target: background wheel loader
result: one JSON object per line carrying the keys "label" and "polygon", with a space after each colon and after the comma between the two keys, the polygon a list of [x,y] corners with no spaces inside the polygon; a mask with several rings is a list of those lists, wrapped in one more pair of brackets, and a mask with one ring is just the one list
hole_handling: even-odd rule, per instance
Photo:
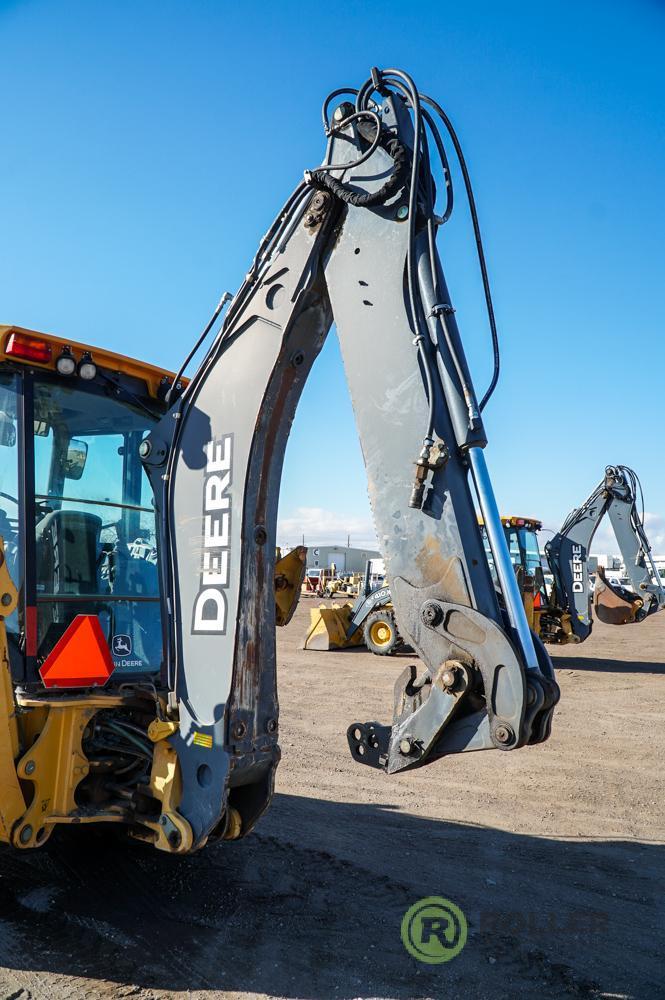
{"label": "background wheel loader", "polygon": [[323,605],[310,609],[310,625],[303,641],[302,649],[323,650],[333,650],[356,647],[365,644],[369,650],[377,655],[389,655],[408,649],[399,633],[389,586],[372,586],[372,561],[367,561],[362,588],[355,602],[335,603],[331,606]]}

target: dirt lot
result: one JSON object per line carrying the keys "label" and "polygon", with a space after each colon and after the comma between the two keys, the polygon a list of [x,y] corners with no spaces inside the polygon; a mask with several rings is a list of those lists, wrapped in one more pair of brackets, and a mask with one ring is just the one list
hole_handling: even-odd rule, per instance
{"label": "dirt lot", "polygon": [[[274,804],[255,834],[182,861],[92,835],[62,838],[44,852],[0,855],[0,995],[13,998],[194,997],[364,998],[665,997],[663,878],[665,874],[665,615],[622,629],[597,626],[585,646],[565,650],[555,658],[562,694],[549,744],[513,753],[464,754],[393,779],[352,762],[345,743],[346,726],[355,720],[388,720],[393,679],[409,659],[387,661],[364,652],[306,653],[297,649],[310,608],[304,600],[296,618],[279,636],[282,761]],[[406,954],[400,939],[400,918],[412,903],[428,895],[441,895],[461,905],[469,921],[469,939],[461,955],[445,965],[425,966]]]}

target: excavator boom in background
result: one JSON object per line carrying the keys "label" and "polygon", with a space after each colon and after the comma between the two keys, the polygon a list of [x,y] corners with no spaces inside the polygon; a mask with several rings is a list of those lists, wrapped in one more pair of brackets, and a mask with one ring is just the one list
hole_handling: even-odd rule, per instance
{"label": "excavator boom in background", "polygon": [[[567,517],[561,529],[545,546],[545,558],[541,553],[538,538],[543,523],[535,518],[520,516],[502,516],[501,522],[530,628],[547,644],[579,643],[590,636],[592,625],[592,603],[597,617],[606,624],[619,625],[639,622],[665,606],[665,587],[652,555],[644,524],[643,500],[639,479],[634,471],[625,466],[607,466],[604,478],[588,499]],[[304,649],[337,649],[358,645],[363,639],[370,650],[383,655],[401,650],[399,633],[389,588],[384,585],[371,590],[366,577],[364,593],[354,604],[335,604],[312,609],[310,626],[304,640]],[[606,513],[610,518],[632,590],[609,580],[602,565],[595,568],[595,584],[592,588],[588,561],[591,543],[598,527]],[[495,585],[499,587],[485,525],[479,521],[486,554]],[[373,612],[376,616],[377,641],[373,640],[366,623]],[[552,582],[548,585],[543,570],[544,562],[549,569]]]}
{"label": "excavator boom in background", "polygon": [[[592,627],[592,604],[598,618],[605,623],[616,625],[639,622],[665,606],[665,588],[654,561],[644,525],[644,506],[640,482],[635,472],[626,466],[606,466],[604,478],[584,503],[569,514],[559,531],[545,544],[544,560],[537,541],[543,523],[533,518],[514,516],[501,518],[529,624],[544,642],[550,644],[580,643],[589,637]],[[610,582],[602,565],[595,569],[595,587],[591,583],[589,556],[594,535],[605,515],[609,516],[632,589]],[[546,581],[543,564],[550,570],[551,584]],[[492,567],[492,555],[486,540],[487,559]]]}
{"label": "excavator boom in background", "polygon": [[590,635],[592,627],[591,594],[588,561],[592,540],[603,517],[607,514],[615,534],[626,572],[631,582],[632,590],[610,583],[602,566],[597,567],[593,599],[594,612],[602,622],[617,625],[642,621],[649,615],[665,607],[665,588],[653,559],[644,524],[644,507],[639,479],[634,471],[625,465],[606,466],[604,478],[582,505],[571,512],[558,533],[545,545],[545,552],[554,580],[550,604],[563,615],[568,615],[574,641],[583,641]]}
{"label": "excavator boom in background", "polygon": [[[460,146],[444,111],[400,70],[373,71],[358,90],[334,90],[323,106],[327,150],[322,166],[307,173],[275,218],[199,369],[187,385],[87,349],[24,335],[5,345],[2,439],[18,453],[17,517],[5,539],[5,607],[0,760],[2,769],[1,836],[19,848],[40,846],[59,823],[114,822],[165,851],[184,853],[215,839],[245,836],[270,803],[279,756],[275,650],[275,536],[279,485],[286,442],[301,390],[333,322],[337,330],[368,476],[370,499],[399,630],[425,666],[407,668],[396,684],[392,723],[356,722],[349,727],[348,742],[355,760],[392,773],[424,765],[446,755],[481,749],[512,750],[547,739],[558,691],[547,651],[529,629],[487,470],[482,409],[497,380],[477,402],[436,246],[436,233],[452,210],[452,185],[438,119]],[[428,135],[441,161],[446,207],[437,213]],[[298,588],[305,556],[280,573],[291,596]],[[499,589],[493,583],[472,495],[482,513]]]}

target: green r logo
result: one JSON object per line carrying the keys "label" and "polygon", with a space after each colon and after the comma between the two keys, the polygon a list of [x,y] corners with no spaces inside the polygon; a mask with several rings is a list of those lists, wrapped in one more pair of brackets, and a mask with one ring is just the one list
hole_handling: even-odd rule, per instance
{"label": "green r logo", "polygon": [[460,953],[467,940],[467,922],[463,912],[457,905],[444,898],[435,896],[421,899],[407,910],[402,920],[401,929],[402,942],[409,953],[420,961],[431,964],[437,964],[449,961]]}

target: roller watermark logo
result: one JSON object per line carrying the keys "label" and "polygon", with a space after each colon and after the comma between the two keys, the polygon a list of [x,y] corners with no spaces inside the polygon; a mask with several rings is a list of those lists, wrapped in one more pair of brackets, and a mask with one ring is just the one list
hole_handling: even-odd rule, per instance
{"label": "roller watermark logo", "polygon": [[464,913],[456,904],[442,897],[433,896],[421,899],[407,910],[401,922],[401,938],[406,950],[419,961],[430,964],[439,964],[449,961],[457,956],[466,944],[468,928]]}

